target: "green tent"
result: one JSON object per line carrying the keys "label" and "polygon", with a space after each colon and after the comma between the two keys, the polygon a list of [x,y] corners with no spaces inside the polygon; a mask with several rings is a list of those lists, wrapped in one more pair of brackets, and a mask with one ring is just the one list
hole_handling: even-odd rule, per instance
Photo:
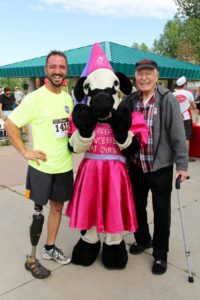
{"label": "green tent", "polygon": [[[123,72],[128,76],[133,77],[135,70],[135,63],[142,59],[148,59],[155,60],[159,66],[160,74],[160,79],[176,79],[183,75],[190,80],[200,80],[200,65],[196,65],[191,63],[181,61],[152,53],[139,50],[111,42],[102,42],[100,44],[112,66],[115,71]],[[28,60],[3,66],[0,67],[0,77],[30,77],[34,78],[45,77],[44,68],[46,55],[41,57],[35,58]],[[68,59],[68,77],[79,77],[89,57],[91,48],[93,45],[82,47],[70,50],[64,51]]]}

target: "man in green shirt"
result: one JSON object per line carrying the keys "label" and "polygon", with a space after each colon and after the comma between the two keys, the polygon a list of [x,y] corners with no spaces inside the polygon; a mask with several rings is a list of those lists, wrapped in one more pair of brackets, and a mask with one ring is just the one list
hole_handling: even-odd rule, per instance
{"label": "man in green shirt", "polygon": [[[49,201],[50,208],[47,229],[47,241],[42,251],[42,257],[49,260],[52,259],[61,264],[68,264],[71,259],[65,256],[61,250],[55,246],[56,239],[60,224],[64,202],[71,198],[73,183],[72,156],[67,146],[68,138],[69,114],[72,112],[73,106],[71,97],[62,90],[62,83],[66,76],[67,72],[67,59],[64,53],[56,50],[50,52],[46,58],[45,72],[48,79],[47,83],[35,91],[27,95],[22,102],[9,116],[5,124],[5,128],[12,143],[21,155],[29,161],[26,185],[26,197],[32,199],[35,205],[35,211],[30,229],[30,236],[32,247],[31,255],[27,257],[25,268],[32,273],[35,278],[43,279],[50,275],[50,271],[42,266],[36,258],[36,249],[42,230],[44,219],[42,211],[43,206]],[[31,126],[33,141],[33,149],[28,149],[22,141],[19,132],[19,128],[28,124]]]}

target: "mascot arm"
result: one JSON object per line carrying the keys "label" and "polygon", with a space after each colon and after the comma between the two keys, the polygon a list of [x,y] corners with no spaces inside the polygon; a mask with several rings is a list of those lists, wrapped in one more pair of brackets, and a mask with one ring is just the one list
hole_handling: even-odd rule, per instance
{"label": "mascot arm", "polygon": [[69,140],[69,146],[72,150],[73,148],[73,152],[78,153],[83,153],[87,151],[89,149],[93,142],[95,134],[93,133],[92,132],[92,136],[88,138],[85,138],[81,136],[78,130],[76,130],[72,135]]}
{"label": "mascot arm", "polygon": [[126,107],[121,107],[119,106],[115,111],[113,108],[112,113],[111,126],[114,133],[115,139],[117,143],[121,150],[128,147],[130,144],[134,135],[134,134],[129,131],[131,127],[132,120],[131,113],[130,113],[128,108]]}
{"label": "mascot arm", "polygon": [[[123,143],[116,139],[118,145],[121,151],[122,150],[128,149],[133,153],[139,151],[140,147],[144,147],[147,144],[148,140],[149,130],[148,128],[145,120],[142,113],[138,112],[132,112],[131,117],[131,126],[130,123],[130,116],[126,111],[127,107],[118,107],[117,111],[121,111],[119,112],[121,113],[117,114],[118,118],[118,123],[122,125],[118,125],[118,129],[117,136],[124,135],[125,138]],[[120,119],[120,114],[124,117]],[[129,131],[126,131],[128,127],[129,127]],[[122,128],[123,124],[125,124],[126,125]],[[117,124],[117,117],[115,121]],[[125,121],[125,117],[127,118]],[[115,136],[116,138],[116,133]]]}
{"label": "mascot arm", "polygon": [[73,111],[72,114],[72,118],[74,123],[76,127],[79,131],[81,137],[86,138],[90,138],[92,135],[97,123],[97,118],[90,107],[84,104],[79,104],[75,106]]}
{"label": "mascot arm", "polygon": [[132,141],[130,145],[126,148],[122,150],[122,154],[127,157],[130,156],[131,156],[135,153],[139,152],[140,151],[140,147],[141,147],[140,143],[137,137],[135,135],[132,139]]}
{"label": "mascot arm", "polygon": [[118,146],[119,147],[121,151],[129,147],[132,143],[132,142],[134,135],[131,131],[128,131],[127,133],[127,137],[123,144],[116,141]]}

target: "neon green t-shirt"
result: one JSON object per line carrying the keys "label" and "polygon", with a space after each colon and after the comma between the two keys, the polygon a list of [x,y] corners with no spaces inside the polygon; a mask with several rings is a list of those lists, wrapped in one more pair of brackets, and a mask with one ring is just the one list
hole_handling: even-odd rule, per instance
{"label": "neon green t-shirt", "polygon": [[54,174],[66,172],[72,169],[72,155],[67,146],[68,142],[67,130],[69,125],[69,116],[73,108],[72,97],[63,91],[59,94],[55,94],[47,89],[46,86],[42,86],[42,87],[26,96],[18,107],[9,115],[9,119],[19,128],[27,124],[30,124],[32,132],[33,142],[33,149],[43,151],[46,155],[47,159],[46,163],[41,161],[39,167],[34,160],[29,160],[29,165],[45,173]]}

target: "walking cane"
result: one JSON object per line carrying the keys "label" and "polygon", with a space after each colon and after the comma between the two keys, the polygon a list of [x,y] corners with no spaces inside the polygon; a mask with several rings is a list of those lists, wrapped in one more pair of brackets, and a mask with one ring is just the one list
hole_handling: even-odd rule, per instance
{"label": "walking cane", "polygon": [[[187,264],[188,272],[189,273],[188,278],[188,282],[193,283],[191,282],[195,282],[194,281],[191,270],[189,262],[190,250],[189,252],[188,246],[186,240],[186,238],[184,226],[184,219],[182,206],[181,199],[180,190],[181,180],[181,176],[178,176],[176,180],[175,186],[177,190],[179,205],[180,214],[181,222],[183,237],[185,252]],[[186,178],[189,179],[189,177]]]}

